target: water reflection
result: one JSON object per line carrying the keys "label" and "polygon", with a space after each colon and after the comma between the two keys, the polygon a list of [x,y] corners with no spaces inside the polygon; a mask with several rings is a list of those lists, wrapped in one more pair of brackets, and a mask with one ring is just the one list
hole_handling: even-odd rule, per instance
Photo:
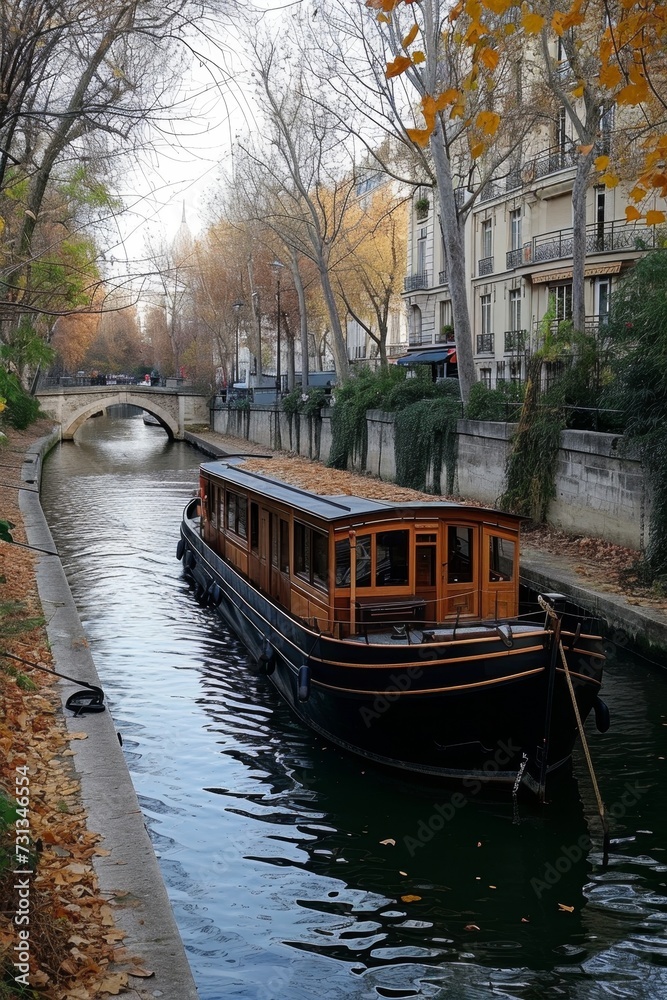
{"label": "water reflection", "polygon": [[194,602],[174,555],[181,510],[195,483],[199,455],[139,420],[110,421],[101,417],[84,425],[75,444],[62,446],[47,462],[44,502],[111,706],[202,997],[208,1000],[227,998],[518,997],[660,997],[667,988],[665,814],[663,796],[665,675],[626,657],[610,667],[604,689],[614,717],[609,735],[590,734],[601,787],[612,813],[613,848],[609,870],[601,871],[595,805],[586,781],[562,783],[546,813],[524,802],[516,819],[508,793],[480,793],[398,779],[339,751],[302,727],[263,679],[249,673],[243,648],[214,615]]}

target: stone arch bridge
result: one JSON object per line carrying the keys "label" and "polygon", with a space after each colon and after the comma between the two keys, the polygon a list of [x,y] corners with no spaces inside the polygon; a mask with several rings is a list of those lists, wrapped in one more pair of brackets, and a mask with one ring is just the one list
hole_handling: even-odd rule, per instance
{"label": "stone arch bridge", "polygon": [[186,387],[169,388],[153,387],[141,385],[63,387],[45,388],[38,390],[37,397],[44,412],[61,425],[62,440],[71,440],[79,427],[89,418],[112,405],[128,404],[140,407],[156,417],[171,439],[182,440],[188,427],[194,425],[209,424],[208,396]]}

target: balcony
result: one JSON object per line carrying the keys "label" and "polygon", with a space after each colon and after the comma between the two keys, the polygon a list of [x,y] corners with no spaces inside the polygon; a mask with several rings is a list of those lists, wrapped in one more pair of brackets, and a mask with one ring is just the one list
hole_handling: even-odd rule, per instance
{"label": "balcony", "polygon": [[493,182],[489,182],[483,186],[479,194],[479,202],[485,202],[500,196],[503,193],[500,185]]}
{"label": "balcony", "polygon": [[447,274],[445,270],[439,272],[438,277],[438,285],[445,285],[448,283]]}
{"label": "balcony", "polygon": [[523,259],[523,249],[521,248],[511,250],[506,253],[506,269],[509,270],[521,266]]}
{"label": "balcony", "polygon": [[406,276],[404,280],[404,292],[408,293],[413,291],[427,289],[429,285],[428,278],[428,272],[420,272]]}
{"label": "balcony", "polygon": [[494,354],[494,333],[488,333],[486,334],[478,334],[476,338],[476,354]]}
{"label": "balcony", "polygon": [[522,329],[520,330],[504,331],[504,353],[517,353],[522,352],[526,349],[528,335],[526,330]]}
{"label": "balcony", "polygon": [[565,149],[557,146],[549,149],[545,152],[526,162],[522,170],[522,179],[527,183],[571,167],[575,166],[577,155],[575,149]]}
{"label": "balcony", "polygon": [[488,275],[494,272],[494,259],[492,255],[478,260],[478,275],[481,276]]}
{"label": "balcony", "polygon": [[[601,224],[594,223],[586,227],[585,238],[585,251],[587,255],[632,250],[640,251],[657,247],[655,227],[629,225],[624,219]],[[569,228],[537,236],[523,248],[523,258],[525,263],[527,258],[535,262],[542,262],[572,257],[574,240],[573,228]],[[530,254],[525,253],[530,247]]]}

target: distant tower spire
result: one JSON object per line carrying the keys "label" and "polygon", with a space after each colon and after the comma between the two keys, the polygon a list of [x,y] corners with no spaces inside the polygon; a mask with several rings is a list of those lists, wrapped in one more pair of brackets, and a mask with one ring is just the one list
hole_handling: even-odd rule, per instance
{"label": "distant tower spire", "polygon": [[183,200],[182,218],[181,223],[183,225],[187,225],[186,214],[186,210],[185,201]]}

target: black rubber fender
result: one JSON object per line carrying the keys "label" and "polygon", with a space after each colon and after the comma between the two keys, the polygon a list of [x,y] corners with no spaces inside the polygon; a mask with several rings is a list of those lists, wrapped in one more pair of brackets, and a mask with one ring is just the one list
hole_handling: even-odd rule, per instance
{"label": "black rubber fender", "polygon": [[310,696],[310,668],[306,663],[300,667],[298,673],[297,694],[299,702],[304,702],[308,700]]}
{"label": "black rubber fender", "polygon": [[184,554],[183,560],[183,564],[186,570],[191,571],[195,568],[196,563],[196,559],[194,554],[191,549],[187,549]]}
{"label": "black rubber fender", "polygon": [[605,733],[609,730],[611,722],[609,709],[605,702],[598,696],[597,696],[593,704],[594,713],[595,715],[596,727],[600,733]]}
{"label": "black rubber fender", "polygon": [[179,561],[182,559],[185,552],[185,540],[181,537],[177,543],[176,552],[176,556]]}
{"label": "black rubber fender", "polygon": [[212,581],[207,590],[207,600],[211,607],[218,607],[222,599],[222,591],[220,586],[216,581]]}
{"label": "black rubber fender", "polygon": [[258,658],[258,668],[261,673],[269,676],[274,672],[276,663],[276,656],[275,651],[267,639]]}

